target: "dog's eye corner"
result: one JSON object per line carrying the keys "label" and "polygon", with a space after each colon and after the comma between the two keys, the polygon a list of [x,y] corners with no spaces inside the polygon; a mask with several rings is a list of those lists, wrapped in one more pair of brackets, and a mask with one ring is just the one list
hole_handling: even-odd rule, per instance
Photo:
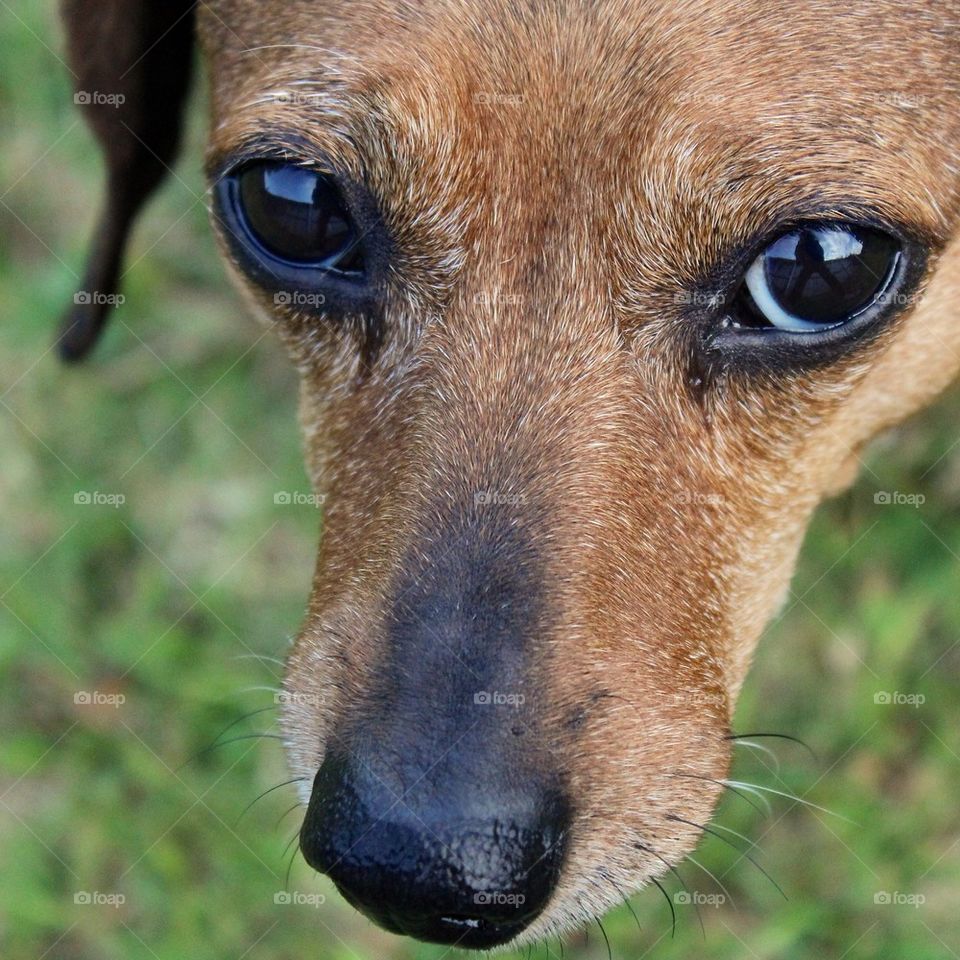
{"label": "dog's eye corner", "polygon": [[791,334],[812,335],[844,326],[868,313],[878,313],[897,300],[894,295],[903,273],[904,245],[899,239],[885,232],[859,224],[823,222],[804,224],[781,234],[757,254],[750,264],[730,305],[730,318],[734,327]]}

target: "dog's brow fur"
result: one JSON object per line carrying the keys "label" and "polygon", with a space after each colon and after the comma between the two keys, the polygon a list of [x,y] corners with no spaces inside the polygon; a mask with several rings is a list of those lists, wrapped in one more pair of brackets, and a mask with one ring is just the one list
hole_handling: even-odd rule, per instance
{"label": "dog's brow fur", "polygon": [[[804,530],[817,503],[851,481],[862,445],[933,398],[960,368],[960,6],[955,2],[744,2],[439,0],[275,3],[219,0],[199,7],[199,32],[212,87],[209,172],[215,178],[237,160],[270,154],[331,172],[372,199],[386,266],[377,351],[363,350],[350,325],[284,308],[248,278],[225,242],[229,268],[254,308],[279,330],[299,370],[308,469],[327,506],[309,611],[288,663],[284,730],[293,770],[308,790],[334,734],[362,717],[384,677],[431,695],[461,665],[453,648],[435,676],[417,676],[422,640],[396,640],[413,570],[443,570],[443,543],[468,543],[488,569],[529,591],[533,610],[515,643],[532,663],[537,760],[560,768],[574,811],[562,874],[549,906],[521,937],[529,941],[588,920],[687,855],[699,836],[676,821],[706,822],[728,765],[730,719],[758,636],[784,599]],[[913,302],[878,334],[829,363],[772,370],[703,363],[694,346],[703,315],[685,306],[693,293],[717,304],[760,240],[805,219],[856,220],[899,234],[927,252]]]}

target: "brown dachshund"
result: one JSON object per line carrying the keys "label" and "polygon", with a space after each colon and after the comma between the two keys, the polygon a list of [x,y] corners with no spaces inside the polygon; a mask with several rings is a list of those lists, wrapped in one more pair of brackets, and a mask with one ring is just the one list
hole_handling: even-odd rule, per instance
{"label": "brown dachshund", "polygon": [[287,665],[282,726],[293,774],[305,778],[301,851],[354,905],[385,928],[423,940],[480,948],[526,943],[583,923],[649,883],[690,853],[726,784],[732,712],[760,631],[782,603],[807,522],[819,501],[850,483],[866,441],[931,400],[960,369],[960,4],[949,1],[713,0],[354,0],[347,2],[68,0],[64,7],[79,100],[105,151],[110,185],[82,297],[60,336],[63,355],[77,359],[93,345],[109,308],[130,222],[174,158],[195,36],[211,88],[208,166],[213,224],[231,273],[254,310],[279,333],[299,371],[309,473],[327,511],[309,610]]}

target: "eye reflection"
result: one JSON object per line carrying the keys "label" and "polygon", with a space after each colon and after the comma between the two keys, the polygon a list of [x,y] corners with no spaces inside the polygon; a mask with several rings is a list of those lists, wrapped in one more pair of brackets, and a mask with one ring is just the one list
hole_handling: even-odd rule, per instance
{"label": "eye reflection", "polygon": [[772,327],[793,332],[808,332],[842,324],[868,307],[887,289],[899,262],[902,247],[895,238],[875,230],[854,225],[825,224],[806,226],[780,236],[753,261],[745,276],[745,286],[749,299],[746,325]]}

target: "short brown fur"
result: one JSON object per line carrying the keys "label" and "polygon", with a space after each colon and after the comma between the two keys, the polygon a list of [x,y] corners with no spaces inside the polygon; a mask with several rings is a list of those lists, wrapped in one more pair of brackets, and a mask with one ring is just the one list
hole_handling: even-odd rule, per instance
{"label": "short brown fur", "polygon": [[[449,0],[274,4],[219,0],[199,7],[199,33],[211,81],[210,175],[247,143],[261,143],[353,178],[375,197],[393,246],[381,345],[365,353],[361,331],[301,316],[249,282],[224,250],[251,305],[281,333],[301,374],[301,413],[311,480],[326,500],[325,526],[308,614],[288,661],[283,729],[294,774],[313,780],[329,733],[359,706],[383,662],[385,608],[407,558],[454,509],[476,506],[478,491],[495,491],[509,501],[486,509],[524,512],[545,565],[536,587],[551,615],[536,648],[544,683],[536,709],[547,750],[561,759],[576,809],[561,881],[548,907],[517,943],[585,922],[654,878],[693,849],[700,833],[670,818],[707,822],[728,766],[731,715],[759,633],[783,601],[806,525],[816,504],[851,481],[861,448],[872,436],[930,401],[960,370],[960,90],[960,8],[956,3],[688,2],[617,0],[550,4]],[[697,315],[686,296],[761,232],[812,210],[898,224],[931,249],[919,297],[881,335],[827,366],[776,373],[696,363],[688,330]]]}

